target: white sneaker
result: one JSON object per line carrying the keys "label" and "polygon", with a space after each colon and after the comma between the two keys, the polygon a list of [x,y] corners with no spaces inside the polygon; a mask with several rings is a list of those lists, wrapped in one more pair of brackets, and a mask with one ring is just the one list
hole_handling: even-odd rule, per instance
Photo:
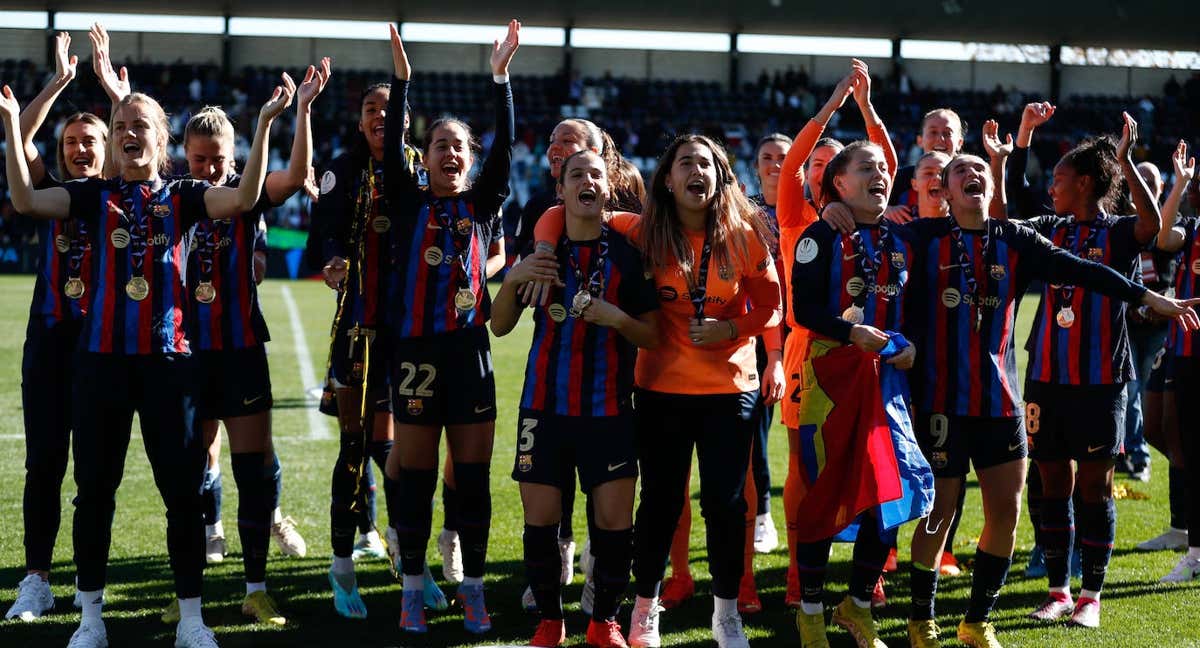
{"label": "white sneaker", "polygon": [[1158,536],[1138,544],[1137,549],[1145,551],[1178,550],[1187,548],[1188,540],[1188,531],[1184,530],[1168,527],[1167,531]]}
{"label": "white sneaker", "polygon": [[576,545],[572,537],[558,539],[559,550],[561,561],[561,582],[564,586],[569,585],[573,582],[574,574],[574,556]]}
{"label": "white sneaker", "polygon": [[376,530],[372,529],[367,533],[362,535],[354,547],[352,555],[352,560],[357,561],[365,557],[370,558],[383,558],[387,557],[387,552],[381,538]]}
{"label": "white sneaker", "polygon": [[663,609],[659,604],[659,598],[646,599],[641,597],[636,597],[634,606],[631,615],[628,641],[631,648],[659,648],[661,644],[661,638],[659,632],[659,621],[660,613]]}
{"label": "white sneaker", "polygon": [[284,555],[294,557],[305,557],[307,548],[305,540],[298,532],[294,519],[289,516],[284,518],[279,522],[271,525],[271,536],[277,546]]}
{"label": "white sneaker", "polygon": [[743,630],[741,617],[735,610],[731,613],[719,616],[714,614],[712,620],[712,630],[714,638],[719,648],[749,648],[749,644]]}
{"label": "white sneaker", "polygon": [[521,601],[522,608],[529,613],[534,613],[538,612],[538,605],[532,592],[531,587],[527,586],[522,594]]}
{"label": "white sneaker", "polygon": [[585,541],[579,556],[579,569],[586,581],[592,579],[594,566],[594,558],[591,553],[590,538]]}
{"label": "white sneaker", "polygon": [[595,595],[595,588],[594,581],[585,577],[585,582],[581,591],[580,606],[582,612],[589,617],[592,615]]}
{"label": "white sneaker", "polygon": [[72,636],[66,648],[107,648],[108,644],[105,625],[102,621],[93,621],[91,622],[82,622]]}
{"label": "white sneaker", "polygon": [[212,630],[205,625],[201,619],[197,618],[181,620],[177,626],[175,648],[219,648]]}
{"label": "white sneaker", "polygon": [[756,519],[753,544],[755,552],[761,554],[766,554],[771,552],[778,548],[779,544],[778,534],[770,514],[766,513],[757,516]]}
{"label": "white sneaker", "polygon": [[27,622],[35,620],[54,608],[54,599],[48,582],[37,574],[28,574],[19,582],[17,597],[5,616],[6,619],[20,618],[20,620]]}
{"label": "white sneaker", "polygon": [[207,564],[213,564],[222,562],[227,553],[227,549],[222,522],[218,521],[215,525],[211,525],[209,532],[206,535],[206,545],[205,556]]}
{"label": "white sneaker", "polygon": [[1200,579],[1200,559],[1186,555],[1183,555],[1173,570],[1159,581],[1162,583],[1180,583],[1189,582],[1193,580]]}
{"label": "white sneaker", "polygon": [[438,536],[438,546],[442,559],[442,568],[444,579],[452,584],[459,584],[463,582],[464,577],[461,546],[457,532],[443,529]]}

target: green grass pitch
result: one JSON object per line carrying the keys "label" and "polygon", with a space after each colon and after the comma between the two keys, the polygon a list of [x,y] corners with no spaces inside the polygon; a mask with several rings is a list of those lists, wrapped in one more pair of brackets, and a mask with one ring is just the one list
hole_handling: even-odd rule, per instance
{"label": "green grass pitch", "polygon": [[[486,592],[495,630],[481,640],[463,631],[460,613],[430,614],[430,635],[417,639],[401,635],[397,626],[400,589],[381,560],[359,565],[358,578],[371,616],[365,621],[345,621],[333,612],[326,576],[329,560],[329,477],[337,449],[332,418],[321,416],[315,440],[306,406],[307,377],[302,377],[284,293],[293,294],[313,366],[320,372],[325,363],[333,299],[322,283],[267,281],[259,292],[273,337],[269,347],[275,394],[274,435],[284,468],[283,510],[295,518],[309,545],[308,558],[290,560],[274,552],[268,566],[268,585],[290,621],[283,630],[248,623],[238,611],[244,590],[235,522],[237,497],[227,452],[223,456],[226,490],[224,513],[231,554],[224,563],[205,571],[204,615],[223,646],[446,646],[522,644],[532,635],[535,619],[522,612],[518,601],[524,586],[521,542],[522,516],[516,485],[509,478],[514,451],[516,409],[532,325],[527,317],[510,337],[494,341],[499,410],[492,480],[494,506]],[[1166,462],[1156,454],[1151,484],[1119,482],[1149,495],[1149,500],[1120,499],[1117,543],[1104,594],[1103,628],[1093,631],[1042,625],[1025,617],[1044,595],[1045,583],[1023,578],[1022,569],[1032,543],[1032,531],[1023,513],[1014,566],[994,617],[1006,647],[1072,646],[1200,646],[1200,632],[1194,624],[1200,610],[1200,586],[1168,587],[1157,583],[1179,557],[1172,552],[1140,553],[1133,545],[1163,529],[1167,518]],[[165,517],[135,430],[116,512],[105,613],[112,646],[167,646],[175,630],[160,623],[158,613],[173,595],[165,551]],[[28,277],[2,277],[0,285],[0,385],[0,471],[0,606],[7,610],[23,572],[21,505],[24,448],[19,386],[20,358],[32,280]],[[0,622],[0,646],[64,646],[80,619],[72,606],[71,498],[74,489],[69,470],[62,497],[64,514],[52,572],[56,611],[36,623]],[[697,598],[661,617],[665,646],[711,646],[709,597],[703,522],[697,512],[692,531],[692,568],[698,580]],[[798,645],[798,636],[783,602],[786,551],[754,559],[765,610],[747,620],[747,631],[754,646]],[[888,580],[889,605],[878,614],[883,640],[893,647],[906,645],[908,527],[901,532],[901,572]],[[966,607],[970,578],[943,579],[939,593],[939,620],[946,645],[953,645],[953,629]],[[978,490],[971,488],[955,552],[963,561],[971,557],[982,520]],[[781,488],[787,464],[784,431],[776,427],[770,444],[775,520],[782,530]],[[830,567],[828,606],[839,601],[848,576],[849,546],[838,544]],[[586,622],[577,607],[582,577],[565,590],[571,646],[581,645]],[[830,628],[832,646],[854,646],[846,632]],[[580,542],[585,528],[581,502],[573,519]],[[1032,309],[1022,311],[1019,342],[1023,344]],[[440,575],[440,559],[431,543],[430,557],[435,575]],[[700,483],[693,478],[693,507]],[[387,519],[380,493],[380,519]]]}

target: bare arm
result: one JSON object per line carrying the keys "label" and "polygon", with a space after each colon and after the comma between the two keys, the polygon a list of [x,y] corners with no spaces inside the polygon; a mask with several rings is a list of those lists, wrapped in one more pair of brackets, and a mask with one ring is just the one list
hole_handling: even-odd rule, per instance
{"label": "bare arm", "polygon": [[99,23],[94,23],[89,33],[89,38],[92,42],[93,58],[93,69],[102,88],[114,106],[126,96],[131,93],[131,85],[128,78],[128,70],[124,67],[120,68],[119,72],[114,70],[110,56],[110,41],[106,29]]}
{"label": "bare arm", "polygon": [[11,201],[15,209],[23,215],[45,218],[65,219],[69,216],[71,201],[68,192],[59,186],[38,191],[34,189],[22,147],[12,144],[21,141],[21,129],[18,116],[20,111],[18,103],[13,95],[11,88],[5,85],[0,93],[0,117],[3,121],[9,144],[6,148],[6,172]]}
{"label": "bare arm", "polygon": [[504,267],[506,263],[505,243],[502,238],[492,242],[489,247],[488,256],[485,265],[485,271],[486,277],[490,279]]}
{"label": "bare arm", "polygon": [[319,69],[310,65],[296,91],[297,110],[296,125],[288,168],[284,171],[268,173],[265,189],[272,204],[280,204],[303,186],[308,178],[311,169],[313,144],[311,125],[311,105],[323,89],[330,78],[330,57],[323,57]]}
{"label": "bare arm", "polygon": [[989,163],[995,189],[995,193],[989,207],[989,217],[1001,220],[1007,219],[1006,166],[1007,160],[1014,150],[1014,141],[1011,134],[1007,135],[1006,141],[1002,142],[999,137],[998,124],[995,120],[988,120],[983,124],[982,142],[989,158]]}
{"label": "bare arm", "polygon": [[1183,198],[1188,186],[1195,174],[1195,158],[1187,158],[1187,144],[1181,139],[1172,156],[1172,160],[1175,172],[1175,183],[1165,201],[1162,210],[1162,226],[1156,237],[1156,246],[1161,250],[1168,252],[1175,252],[1181,249],[1185,242],[1183,233],[1175,225]]}
{"label": "bare arm", "polygon": [[1137,140],[1137,122],[1127,113],[1123,113],[1124,124],[1122,137],[1117,149],[1117,157],[1124,177],[1129,188],[1131,200],[1135,208],[1138,218],[1135,224],[1134,233],[1136,240],[1144,246],[1154,240],[1162,226],[1162,218],[1159,208],[1140,174],[1136,170],[1131,153],[1133,146]]}
{"label": "bare arm", "polygon": [[205,206],[209,216],[214,219],[229,219],[252,210],[257,202],[265,179],[267,147],[270,129],[274,120],[291,102],[295,89],[295,84],[285,72],[282,76],[284,84],[276,87],[270,99],[261,110],[252,146],[240,184],[236,189],[227,187],[210,187],[204,194]]}
{"label": "bare arm", "polygon": [[508,272],[503,281],[500,289],[493,300],[490,324],[493,334],[497,336],[503,336],[511,332],[517,323],[524,308],[518,293],[518,288],[529,281],[553,281],[558,279],[558,263],[554,253],[546,251],[537,251],[523,259]]}
{"label": "bare arm", "polygon": [[46,173],[44,161],[33,141],[34,136],[44,123],[54,102],[76,76],[78,60],[76,56],[69,55],[70,35],[66,32],[60,32],[55,38],[55,51],[56,73],[38,95],[28,104],[20,116],[21,131],[23,135],[22,143],[29,169],[31,180],[35,186],[42,181]]}

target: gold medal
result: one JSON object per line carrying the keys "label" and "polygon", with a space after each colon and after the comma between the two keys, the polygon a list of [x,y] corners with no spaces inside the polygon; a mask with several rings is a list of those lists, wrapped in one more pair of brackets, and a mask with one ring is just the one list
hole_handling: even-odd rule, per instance
{"label": "gold medal", "polygon": [[194,292],[196,300],[201,303],[208,304],[213,302],[216,297],[216,292],[215,288],[211,282],[201,282],[196,288]]}
{"label": "gold medal", "polygon": [[861,324],[865,318],[865,314],[863,308],[856,305],[852,305],[844,310],[842,314],[842,319],[852,324]]}
{"label": "gold medal", "polygon": [[859,277],[853,277],[847,281],[845,289],[848,294],[852,297],[857,297],[865,290],[865,283],[863,279]]}
{"label": "gold medal", "polygon": [[113,230],[110,235],[110,240],[114,247],[120,249],[124,249],[129,245],[130,239],[130,234],[126,229],[119,227]]}
{"label": "gold medal", "polygon": [[1056,316],[1056,320],[1058,325],[1063,328],[1068,328],[1072,327],[1075,321],[1075,316],[1072,307],[1068,306],[1060,309]]}
{"label": "gold medal", "polygon": [[81,279],[76,277],[77,278],[70,278],[64,285],[63,291],[66,296],[71,299],[79,299],[85,292],[86,288],[84,283]]}
{"label": "gold medal", "polygon": [[582,290],[575,295],[572,300],[571,315],[576,318],[580,317],[587,308],[591,305],[593,297],[587,290]]}
{"label": "gold medal", "polygon": [[149,294],[149,286],[144,277],[132,277],[127,283],[125,289],[127,296],[134,301],[143,301]]}
{"label": "gold medal", "polygon": [[444,252],[440,247],[432,246],[425,250],[423,256],[426,263],[431,266],[438,266],[444,259]]}
{"label": "gold medal", "polygon": [[378,216],[372,220],[371,224],[372,228],[376,233],[381,234],[388,232],[391,227],[391,219],[385,216]]}
{"label": "gold medal", "polygon": [[457,310],[464,313],[468,312],[474,309],[477,303],[477,298],[470,289],[464,288],[457,291],[454,297],[454,303]]}
{"label": "gold medal", "polygon": [[554,322],[559,323],[564,322],[568,315],[567,308],[561,304],[555,303],[548,306],[548,312],[549,316]]}
{"label": "gold medal", "polygon": [[60,253],[68,253],[70,246],[70,242],[67,236],[60,234],[55,237],[54,243],[56,250]]}

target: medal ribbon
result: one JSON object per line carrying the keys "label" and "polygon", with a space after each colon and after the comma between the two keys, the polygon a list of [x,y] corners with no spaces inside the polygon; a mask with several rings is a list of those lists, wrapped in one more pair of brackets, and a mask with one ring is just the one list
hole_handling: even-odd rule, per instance
{"label": "medal ribbon", "polygon": [[88,245],[86,226],[83,221],[76,219],[64,223],[64,228],[68,233],[70,240],[67,261],[67,268],[68,280],[79,279],[81,274],[82,258]]}
{"label": "medal ribbon", "polygon": [[474,229],[473,224],[465,233],[459,232],[456,220],[451,216],[446,208],[445,200],[434,200],[430,205],[430,210],[439,224],[444,229],[448,231],[451,241],[451,254],[455,258],[459,276],[457,282],[459,289],[469,289],[470,285],[468,269],[468,257],[470,250],[471,235]]}
{"label": "medal ribbon", "polygon": [[[975,275],[975,269],[961,228],[952,217],[950,233],[959,262],[960,272],[967,290],[973,296],[975,315],[976,327],[977,331],[981,327],[983,309],[982,302],[986,292],[985,288]],[[985,219],[983,232],[981,236],[982,244],[983,266],[987,266],[988,256],[990,245],[990,223]]]}
{"label": "medal ribbon", "polygon": [[148,225],[145,213],[145,203],[146,193],[142,183],[128,183],[122,182],[120,188],[122,199],[122,225],[126,226],[130,236],[129,252],[132,278],[142,277],[144,273],[144,266],[148,240]]}
{"label": "medal ribbon", "polygon": [[[200,283],[211,283],[215,257],[221,240],[225,223],[209,220],[206,229],[198,228],[199,243],[198,252]],[[227,225],[232,228],[232,220]]]}
{"label": "medal ribbon", "polygon": [[849,236],[858,260],[856,275],[864,280],[864,289],[856,296],[852,296],[855,306],[862,308],[865,304],[869,294],[873,293],[876,286],[878,271],[883,262],[885,246],[890,236],[890,223],[885,219],[881,219],[879,227],[880,237],[878,246],[874,248],[873,254],[868,254],[866,247],[869,232],[864,236],[863,230],[857,229]]}
{"label": "medal ribbon", "polygon": [[[1071,216],[1064,248],[1079,258],[1087,260],[1087,251],[1093,247],[1100,230],[1108,225],[1102,214],[1091,222],[1086,224],[1089,228],[1088,236],[1084,243],[1082,248],[1077,249],[1076,244],[1078,243],[1080,223]],[[1059,310],[1071,307],[1075,285],[1062,285],[1056,291],[1056,305]]]}
{"label": "medal ribbon", "polygon": [[587,277],[586,288],[593,297],[600,297],[604,289],[604,269],[609,247],[608,238],[609,229],[606,224],[602,224],[596,253],[590,259],[586,273],[582,268],[575,248],[564,235],[564,244],[568,251],[569,265],[575,276],[577,284],[582,291],[585,285],[585,276]]}
{"label": "medal ribbon", "polygon": [[707,280],[712,251],[711,240],[711,231],[706,229],[699,267],[694,277],[690,275],[685,277],[688,282],[689,293],[697,322],[703,322],[707,293]]}

